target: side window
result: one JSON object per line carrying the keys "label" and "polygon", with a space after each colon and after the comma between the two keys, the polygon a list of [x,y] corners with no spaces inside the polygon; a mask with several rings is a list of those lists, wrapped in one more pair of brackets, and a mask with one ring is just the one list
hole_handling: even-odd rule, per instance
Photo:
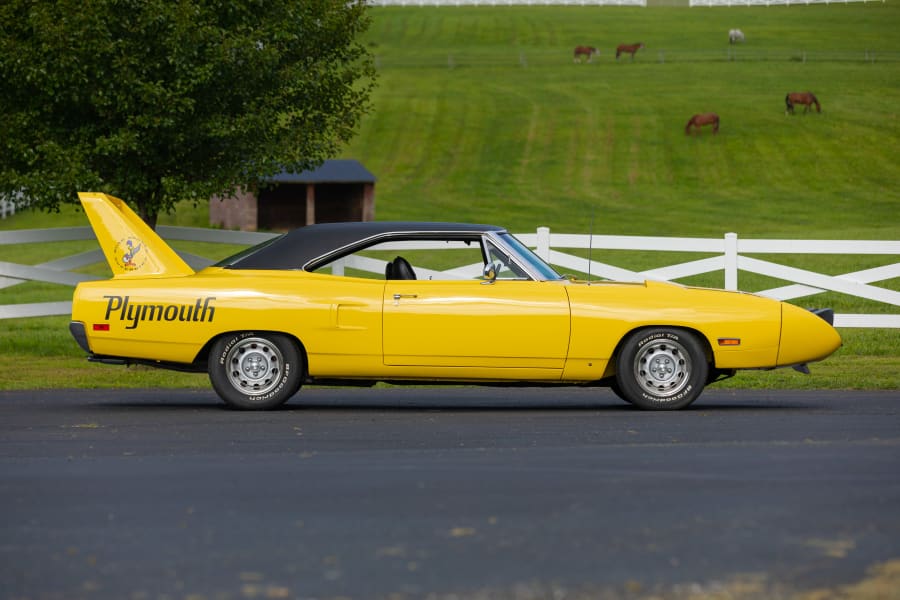
{"label": "side window", "polygon": [[411,267],[413,275],[407,274],[401,278],[424,280],[455,280],[478,279],[482,276],[484,262],[481,251],[480,238],[462,240],[408,239],[398,239],[380,242],[372,245],[319,267],[315,272],[354,277],[385,280],[388,276],[388,264],[394,263],[396,258],[401,257]]}
{"label": "side window", "polygon": [[500,280],[515,280],[528,279],[527,273],[523,270],[504,252],[492,244],[489,240],[485,244],[489,261],[496,266],[500,265],[496,271],[497,275],[496,278]]}

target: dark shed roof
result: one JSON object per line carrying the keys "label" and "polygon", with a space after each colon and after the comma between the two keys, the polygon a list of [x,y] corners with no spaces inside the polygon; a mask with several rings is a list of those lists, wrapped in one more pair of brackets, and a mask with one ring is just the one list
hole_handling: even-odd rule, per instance
{"label": "dark shed roof", "polygon": [[300,173],[292,173],[285,171],[265,180],[276,183],[300,183],[304,184],[327,183],[374,183],[376,180],[375,176],[356,160],[342,159],[338,160],[327,160],[317,168],[312,170],[305,170]]}

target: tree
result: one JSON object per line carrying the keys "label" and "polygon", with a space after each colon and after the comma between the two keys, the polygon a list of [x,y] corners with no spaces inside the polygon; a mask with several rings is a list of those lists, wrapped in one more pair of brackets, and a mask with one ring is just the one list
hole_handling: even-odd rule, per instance
{"label": "tree", "polygon": [[255,185],[259,180],[283,170],[310,169],[332,155],[351,137],[367,109],[374,80],[373,59],[358,39],[370,24],[364,0],[59,0],[4,0],[0,5],[0,173],[0,193],[10,196],[20,190],[37,208],[57,211],[61,203],[76,202],[78,190],[105,191],[132,203],[144,220],[154,227],[159,213],[186,199],[197,202]]}

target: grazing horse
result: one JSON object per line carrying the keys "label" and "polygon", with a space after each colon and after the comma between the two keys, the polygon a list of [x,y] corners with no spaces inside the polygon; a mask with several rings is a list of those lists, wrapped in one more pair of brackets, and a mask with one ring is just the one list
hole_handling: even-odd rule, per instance
{"label": "grazing horse", "polygon": [[737,42],[745,42],[745,37],[743,33],[740,29],[731,29],[729,32],[729,43],[733,44]]}
{"label": "grazing horse", "polygon": [[705,125],[712,125],[713,134],[717,134],[719,127],[719,116],[714,113],[700,113],[692,116],[685,128],[685,134],[689,135],[692,126],[695,127],[698,134],[701,132],[701,127]]}
{"label": "grazing horse", "polygon": [[645,47],[643,43],[630,44],[632,45],[625,44],[621,44],[617,46],[616,53],[616,59],[617,61],[622,53],[629,53],[633,62],[636,51]]}
{"label": "grazing horse", "polygon": [[810,92],[796,92],[792,93],[788,93],[785,98],[786,109],[785,110],[785,114],[794,114],[794,104],[805,104],[804,113],[809,111],[811,106],[815,105],[816,111],[821,112],[820,104],[815,95]]}
{"label": "grazing horse", "polygon": [[573,62],[583,62],[583,57],[587,57],[587,62],[592,62],[592,57],[599,54],[597,48],[589,46],[577,46],[574,50],[574,55]]}

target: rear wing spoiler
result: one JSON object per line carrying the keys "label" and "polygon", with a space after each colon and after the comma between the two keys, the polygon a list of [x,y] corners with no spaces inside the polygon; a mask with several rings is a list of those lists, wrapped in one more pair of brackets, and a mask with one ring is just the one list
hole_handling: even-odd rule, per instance
{"label": "rear wing spoiler", "polygon": [[121,200],[107,194],[91,192],[79,192],[78,196],[90,222],[95,235],[115,278],[175,277],[191,275],[195,272],[177,254],[167,243]]}

